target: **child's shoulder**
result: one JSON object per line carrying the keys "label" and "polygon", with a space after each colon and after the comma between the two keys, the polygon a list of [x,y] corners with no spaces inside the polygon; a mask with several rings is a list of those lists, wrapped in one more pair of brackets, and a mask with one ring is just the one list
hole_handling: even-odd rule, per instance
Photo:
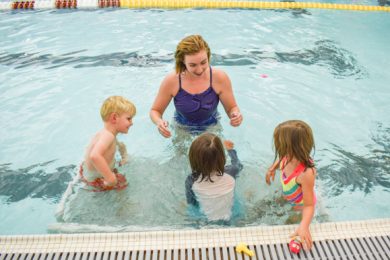
{"label": "child's shoulder", "polygon": [[299,183],[313,183],[313,185],[315,180],[316,174],[316,169],[313,167],[307,167],[299,176]]}
{"label": "child's shoulder", "polygon": [[316,173],[316,168],[314,167],[308,167],[304,170],[303,174],[311,176],[314,175],[315,177]]}
{"label": "child's shoulder", "polygon": [[107,142],[116,142],[116,136],[111,132],[104,128],[103,129],[96,133],[95,138],[96,139],[100,141]]}

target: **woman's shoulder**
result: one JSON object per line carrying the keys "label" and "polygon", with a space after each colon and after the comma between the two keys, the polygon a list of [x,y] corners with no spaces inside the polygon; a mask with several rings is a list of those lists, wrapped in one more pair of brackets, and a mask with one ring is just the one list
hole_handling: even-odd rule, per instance
{"label": "woman's shoulder", "polygon": [[222,70],[218,68],[212,67],[212,73],[213,79],[217,79],[221,80],[228,79],[228,75]]}
{"label": "woman's shoulder", "polygon": [[175,71],[171,71],[173,72],[168,73],[163,80],[160,87],[161,89],[162,90],[170,92],[170,93],[175,91],[175,89],[174,87],[178,86],[178,73],[177,75]]}
{"label": "woman's shoulder", "polygon": [[178,79],[178,74],[174,71],[172,71],[166,75],[163,81],[164,84],[164,82],[169,83],[176,82]]}
{"label": "woman's shoulder", "polygon": [[223,70],[215,68],[212,68],[212,84],[215,91],[218,95],[225,89],[226,89],[227,86],[231,86],[230,80],[228,76]]}

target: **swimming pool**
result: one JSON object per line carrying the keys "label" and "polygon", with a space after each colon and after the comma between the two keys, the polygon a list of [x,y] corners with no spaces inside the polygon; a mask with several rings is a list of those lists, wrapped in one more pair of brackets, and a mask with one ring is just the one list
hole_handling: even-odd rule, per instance
{"label": "swimming pool", "polygon": [[[148,113],[161,80],[173,67],[172,54],[178,41],[186,35],[198,33],[204,36],[213,51],[212,63],[229,73],[245,122],[238,128],[229,127],[226,116],[222,116],[222,134],[235,142],[238,153],[245,167],[237,182],[238,205],[235,217],[229,225],[240,226],[285,224],[289,206],[277,203],[279,185],[265,186],[264,172],[273,159],[271,141],[273,129],[279,122],[294,118],[304,119],[312,126],[316,141],[315,158],[318,164],[317,188],[319,197],[319,208],[315,222],[389,217],[390,181],[390,135],[389,74],[390,56],[387,45],[390,39],[388,13],[349,12],[324,10],[149,10],[46,10],[0,13],[0,107],[1,111],[0,190],[0,234],[32,234],[52,232],[123,230],[175,229],[219,226],[210,224],[187,211],[184,193],[184,181],[189,169],[185,157],[177,154],[171,140],[162,139],[150,121]],[[99,108],[105,97],[116,94],[124,95],[136,104],[138,112],[129,135],[119,137],[127,146],[132,161],[124,169],[130,181],[129,189],[122,193],[75,193],[59,221],[54,215],[62,195],[75,173],[89,139],[101,126]],[[173,116],[172,104],[165,115]]]}

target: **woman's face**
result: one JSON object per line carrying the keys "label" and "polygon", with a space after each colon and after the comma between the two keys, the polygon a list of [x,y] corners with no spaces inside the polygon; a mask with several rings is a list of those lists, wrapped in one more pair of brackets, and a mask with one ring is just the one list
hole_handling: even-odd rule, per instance
{"label": "woman's face", "polygon": [[184,64],[186,68],[187,71],[192,75],[196,77],[201,77],[205,71],[209,68],[208,58],[206,50],[202,50],[197,53],[190,55],[185,55],[184,58]]}

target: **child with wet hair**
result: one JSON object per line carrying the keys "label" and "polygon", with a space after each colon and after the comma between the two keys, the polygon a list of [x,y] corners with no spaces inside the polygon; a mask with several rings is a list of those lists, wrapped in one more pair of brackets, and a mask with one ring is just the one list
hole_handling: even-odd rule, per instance
{"label": "child with wet hair", "polygon": [[[223,145],[221,139],[216,135],[209,133],[204,133],[195,139],[191,145],[189,152],[189,158],[192,171],[192,174],[188,176],[185,183],[187,202],[189,205],[199,206],[201,210],[207,217],[209,221],[228,220],[231,218],[234,199],[235,180],[239,172],[242,170],[243,166],[239,160],[233,142],[225,140]],[[233,164],[225,166],[226,160],[224,145]]]}
{"label": "child with wet hair", "polygon": [[290,120],[282,123],[277,126],[274,131],[273,137],[275,152],[275,157],[273,165],[269,168],[266,174],[266,182],[269,186],[275,177],[275,171],[279,168],[281,172],[280,180],[282,184],[284,198],[292,205],[294,209],[302,212],[302,218],[300,224],[295,232],[291,235],[292,237],[299,236],[304,248],[307,250],[311,249],[313,243],[309,227],[314,214],[315,208],[316,198],[314,190],[316,171],[313,160],[311,157],[311,153],[315,146],[312,130],[308,124],[300,120]]}
{"label": "child with wet hair", "polygon": [[111,96],[104,101],[100,111],[104,126],[100,131],[95,134],[87,148],[84,160],[80,168],[80,177],[86,184],[93,187],[95,191],[102,191],[114,189],[122,189],[126,187],[127,183],[125,178],[121,173],[120,175],[115,167],[115,154],[118,148],[122,158],[120,164],[126,163],[127,159],[127,154],[125,145],[117,141],[117,135],[120,133],[127,134],[129,129],[133,124],[132,120],[136,113],[136,108],[132,102],[121,96]]}

